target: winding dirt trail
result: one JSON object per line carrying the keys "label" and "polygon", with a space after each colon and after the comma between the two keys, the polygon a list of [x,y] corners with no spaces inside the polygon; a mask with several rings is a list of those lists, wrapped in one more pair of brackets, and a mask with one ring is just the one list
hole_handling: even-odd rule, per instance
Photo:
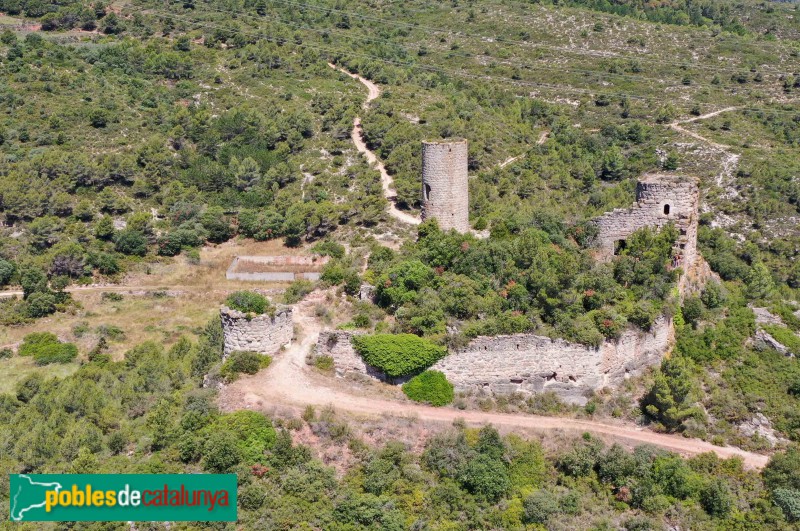
{"label": "winding dirt trail", "polygon": [[[373,152],[369,150],[363,138],[363,130],[360,117],[356,116],[353,122],[353,128],[351,134],[351,138],[358,152],[363,154],[370,165],[374,165],[380,173],[383,192],[389,203],[388,212],[390,216],[406,224],[417,225],[421,223],[421,219],[398,209],[395,204],[396,196],[393,180],[386,170],[384,165]],[[368,89],[368,94],[362,108],[367,109],[370,102],[378,98],[380,94],[380,88],[372,82],[356,74],[350,72],[329,62],[328,66],[357,80]]]}
{"label": "winding dirt trail", "polygon": [[[524,153],[516,156],[509,158],[502,162],[498,166],[499,168],[503,168],[508,165],[514,162],[524,156]],[[546,141],[549,136],[550,132],[546,130],[541,132],[537,140],[536,145],[542,145]]]}
{"label": "winding dirt trail", "polygon": [[738,192],[733,185],[733,174],[738,164],[741,155],[736,153],[731,153],[731,146],[718,143],[684,127],[681,125],[695,122],[714,117],[723,113],[739,110],[742,107],[736,106],[730,106],[711,112],[684,120],[677,120],[667,125],[675,131],[689,136],[708,145],[714,149],[721,151],[725,155],[722,163],[722,167],[715,180],[717,186],[725,190],[728,197],[733,198],[738,196]]}
{"label": "winding dirt trail", "polygon": [[669,124],[669,127],[674,130],[692,137],[720,150],[726,151],[730,149],[730,146],[718,143],[711,140],[681,126],[681,124],[686,124],[695,122],[714,117],[720,114],[733,111],[740,109],[740,106],[732,106],[708,113],[687,119],[681,120],[677,120]]}
{"label": "winding dirt trail", "polygon": [[270,367],[253,376],[243,377],[220,391],[218,402],[223,411],[233,411],[241,409],[266,410],[277,404],[300,408],[309,405],[321,407],[329,405],[352,414],[379,417],[385,416],[412,417],[427,421],[450,423],[457,419],[464,419],[468,424],[479,425],[489,423],[502,428],[578,434],[588,432],[630,445],[650,444],[687,456],[713,451],[722,458],[741,456],[747,468],[760,469],[766,465],[768,457],[732,447],[720,447],[700,440],[656,433],[631,424],[609,424],[593,421],[522,414],[509,414],[430,407],[403,401],[371,397],[331,386],[331,380],[309,369],[305,362],[305,356],[316,342],[323,327],[314,315],[314,306],[325,303],[325,293],[315,292],[295,307],[293,318],[302,330],[301,338],[275,359]]}

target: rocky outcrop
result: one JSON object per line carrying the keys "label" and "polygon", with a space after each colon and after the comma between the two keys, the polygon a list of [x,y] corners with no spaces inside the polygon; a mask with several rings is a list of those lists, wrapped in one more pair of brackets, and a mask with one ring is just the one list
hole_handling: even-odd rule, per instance
{"label": "rocky outcrop", "polygon": [[276,353],[284,346],[290,343],[293,338],[294,333],[291,307],[279,307],[274,314],[254,315],[245,313],[223,306],[220,311],[220,317],[222,322],[224,345],[224,356],[227,357],[231,352],[240,351],[253,351],[269,355]]}
{"label": "rocky outcrop", "polygon": [[755,349],[762,350],[772,349],[785,356],[793,357],[793,355],[790,351],[790,349],[781,343],[763,329],[758,329],[753,337],[753,342]]}
{"label": "rocky outcrop", "polygon": [[739,425],[738,428],[743,435],[750,438],[758,436],[764,439],[772,446],[774,446],[783,439],[777,435],[770,421],[764,414],[759,412],[754,415],[751,419]]}

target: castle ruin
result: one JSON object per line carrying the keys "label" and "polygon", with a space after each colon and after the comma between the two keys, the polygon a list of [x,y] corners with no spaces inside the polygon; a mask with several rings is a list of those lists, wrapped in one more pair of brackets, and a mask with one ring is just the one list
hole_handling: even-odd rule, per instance
{"label": "castle ruin", "polygon": [[624,249],[631,234],[644,227],[663,227],[672,221],[680,233],[675,245],[675,257],[672,267],[681,267],[685,271],[692,269],[697,259],[697,243],[699,192],[696,180],[686,176],[659,174],[646,174],[636,182],[636,205],[626,209],[616,209],[601,216],[595,222],[598,229],[596,239],[597,259],[607,261]]}
{"label": "castle ruin", "polygon": [[468,167],[468,146],[466,140],[451,140],[449,141],[433,141],[423,142],[422,149],[422,220],[436,219],[441,229],[445,231],[453,229],[461,233],[469,232]]}
{"label": "castle ruin", "polygon": [[[475,338],[464,347],[450,353],[430,368],[444,373],[459,391],[474,391],[491,394],[554,392],[565,401],[583,405],[592,391],[620,384],[626,379],[659,362],[674,343],[674,327],[670,319],[661,315],[646,332],[629,327],[618,339],[608,339],[595,347],[528,333]],[[679,231],[672,266],[684,270],[678,285],[683,294],[688,279],[702,282],[704,261],[697,253],[699,191],[696,181],[690,177],[648,173],[636,182],[636,204],[626,209],[616,209],[597,218],[596,257],[602,261],[609,261],[624,248],[630,235],[644,227],[660,228],[672,222]],[[466,190],[466,142],[460,143],[424,143],[423,150],[424,216],[436,218],[444,229],[468,230],[466,191],[454,202],[455,180]],[[350,338],[359,332],[321,332],[316,354],[333,357],[337,376],[358,374],[384,381],[389,381],[381,372],[365,363],[352,346]],[[463,175],[452,166],[455,157],[463,164]],[[463,149],[463,153],[452,154],[457,147]],[[449,219],[463,224],[448,224]]]}
{"label": "castle ruin", "polygon": [[[584,405],[593,391],[621,384],[626,378],[640,374],[645,369],[658,363],[674,341],[674,331],[671,320],[660,316],[646,332],[628,328],[617,340],[606,340],[598,347],[590,346],[528,333],[494,336],[480,336],[472,340],[463,348],[452,352],[434,364],[430,369],[441,371],[459,392],[474,392],[497,395],[516,393],[528,394],[546,392],[553,392],[566,402]],[[390,380],[377,369],[366,364],[351,343],[352,336],[361,333],[352,331],[332,331],[320,333],[316,356],[329,356],[333,359],[336,376],[361,375],[383,381]]]}
{"label": "castle ruin", "polygon": [[246,314],[223,305],[220,311],[224,344],[223,357],[225,358],[233,352],[240,351],[252,351],[267,355],[274,354],[292,341],[294,334],[292,314],[292,308],[287,306],[279,307],[273,315],[268,314],[258,315]]}

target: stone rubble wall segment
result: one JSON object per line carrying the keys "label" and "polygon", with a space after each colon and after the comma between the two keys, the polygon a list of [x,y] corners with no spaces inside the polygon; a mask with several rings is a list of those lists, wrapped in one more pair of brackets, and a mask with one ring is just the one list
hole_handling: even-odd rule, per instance
{"label": "stone rubble wall segment", "polygon": [[[679,252],[682,256],[681,267],[685,270],[693,268],[697,259],[697,231],[699,216],[699,190],[696,181],[690,177],[659,174],[650,174],[643,176],[636,184],[636,205],[626,209],[616,209],[597,218],[598,233],[596,241],[598,259],[607,261],[613,258],[616,245],[618,241],[627,239],[632,233],[644,227],[662,227],[672,221],[680,231],[677,243]],[[669,211],[665,212],[665,205],[669,205]]]}
{"label": "stone rubble wall segment", "polygon": [[[607,387],[618,385],[630,376],[639,374],[646,368],[658,363],[674,342],[674,329],[670,320],[660,316],[648,332],[629,329],[617,340],[607,340],[598,348],[533,334],[521,334],[475,338],[463,349],[451,353],[430,368],[444,373],[458,391],[467,392],[472,391],[505,394],[517,392],[525,394],[552,391],[565,401],[582,404],[586,402],[588,393]],[[363,332],[343,331],[321,332],[317,348],[317,355],[332,356],[336,375],[342,377],[353,373],[365,375],[384,381],[386,377],[365,363],[352,345],[350,337]]]}
{"label": "stone rubble wall segment", "polygon": [[268,355],[275,354],[284,346],[292,341],[294,334],[294,328],[292,316],[292,308],[287,306],[277,308],[274,317],[266,314],[249,317],[242,312],[223,306],[220,310],[220,316],[222,324],[224,345],[223,358],[236,351],[253,351]]}

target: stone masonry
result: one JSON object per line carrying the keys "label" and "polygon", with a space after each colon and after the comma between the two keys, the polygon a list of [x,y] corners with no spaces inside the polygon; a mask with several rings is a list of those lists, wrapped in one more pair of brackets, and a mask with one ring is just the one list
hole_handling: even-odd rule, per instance
{"label": "stone masonry", "polygon": [[277,352],[285,345],[292,341],[294,333],[291,307],[279,307],[273,316],[267,314],[251,316],[239,311],[223,306],[220,311],[223,332],[224,346],[224,358],[234,351],[253,351],[267,355],[271,355]]}
{"label": "stone masonry", "polygon": [[468,167],[468,146],[466,140],[452,140],[454,141],[423,142],[422,149],[422,220],[435,218],[443,231],[454,229],[461,233],[469,232]]}
{"label": "stone masonry", "polygon": [[687,271],[693,268],[697,259],[697,240],[699,192],[696,180],[690,177],[664,174],[650,174],[643,176],[636,184],[636,205],[626,209],[616,209],[601,216],[595,221],[599,232],[596,238],[597,258],[606,261],[610,260],[620,248],[624,246],[628,237],[634,232],[644,227],[662,227],[668,223],[673,222],[679,231],[675,252],[676,259],[673,265]]}
{"label": "stone masonry", "polygon": [[[672,322],[661,316],[648,332],[629,329],[617,340],[607,340],[598,348],[532,334],[521,334],[475,338],[464,348],[447,356],[430,368],[443,372],[460,392],[474,391],[491,394],[554,392],[565,401],[583,404],[591,391],[617,385],[630,375],[636,375],[643,369],[658,363],[674,341]],[[381,373],[364,362],[349,341],[354,331],[322,332],[317,347],[317,355],[333,356],[337,377],[352,374],[364,374],[380,380],[386,380]]]}

